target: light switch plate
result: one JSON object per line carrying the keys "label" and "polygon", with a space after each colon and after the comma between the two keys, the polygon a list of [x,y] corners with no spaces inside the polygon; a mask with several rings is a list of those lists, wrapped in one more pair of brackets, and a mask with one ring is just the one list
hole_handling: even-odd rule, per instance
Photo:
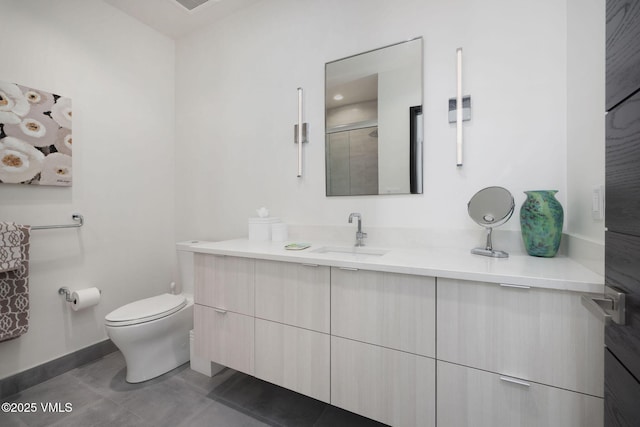
{"label": "light switch plate", "polygon": [[592,188],[592,206],[591,213],[592,219],[597,220],[604,220],[604,186],[600,185],[601,186],[596,186]]}

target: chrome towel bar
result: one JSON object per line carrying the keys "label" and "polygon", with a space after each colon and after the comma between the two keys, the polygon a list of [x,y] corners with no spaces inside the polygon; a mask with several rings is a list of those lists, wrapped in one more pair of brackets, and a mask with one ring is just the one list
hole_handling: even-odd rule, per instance
{"label": "chrome towel bar", "polygon": [[77,222],[73,224],[52,225],[38,226],[32,226],[30,230],[56,229],[63,228],[78,228],[84,226],[84,217],[80,214],[76,213],[72,215],[72,219]]}

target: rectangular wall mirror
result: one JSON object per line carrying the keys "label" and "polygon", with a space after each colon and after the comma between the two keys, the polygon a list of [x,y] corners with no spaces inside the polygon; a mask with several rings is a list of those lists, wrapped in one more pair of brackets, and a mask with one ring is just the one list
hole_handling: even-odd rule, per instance
{"label": "rectangular wall mirror", "polygon": [[326,195],[333,196],[394,194],[421,194],[423,190],[423,168],[422,155],[423,133],[422,109],[423,87],[423,42],[421,37],[411,40],[330,62],[325,65],[325,109],[326,139],[325,146],[326,168]]}

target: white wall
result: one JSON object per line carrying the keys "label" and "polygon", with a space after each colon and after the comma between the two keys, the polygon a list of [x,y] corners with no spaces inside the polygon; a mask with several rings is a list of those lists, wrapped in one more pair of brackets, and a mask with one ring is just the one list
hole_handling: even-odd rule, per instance
{"label": "white wall", "polygon": [[[567,198],[567,13],[565,1],[460,0],[456,1],[310,0],[271,0],[260,3],[206,29],[179,40],[176,45],[177,188],[193,190],[177,192],[178,238],[222,239],[246,235],[247,219],[259,205],[269,207],[272,213],[293,224],[346,225],[349,212],[362,212],[365,225],[477,230],[465,211],[467,202],[476,191],[488,185],[503,185],[515,195],[518,210],[524,199],[523,190],[555,188],[568,213]],[[424,195],[326,198],[324,186],[324,62],[411,38],[424,36],[424,69],[425,170]],[[465,124],[464,168],[455,167],[455,129],[447,121],[447,99],[455,95],[455,49],[464,47],[464,92],[472,95],[473,119]],[[304,178],[296,179],[296,146],[292,141],[292,126],[296,119],[296,87],[305,87],[305,120],[310,123],[310,142],[306,148]],[[503,229],[519,230],[518,214]]]}
{"label": "white wall", "polygon": [[568,0],[568,38],[567,51],[568,65],[567,88],[568,95],[567,112],[567,185],[571,210],[568,219],[568,232],[576,236],[602,245],[604,241],[604,220],[594,221],[591,215],[591,199],[593,187],[603,186],[605,182],[605,124],[604,115],[605,93],[604,89],[605,73],[605,0]]}
{"label": "white wall", "polygon": [[[0,220],[37,225],[71,223],[71,213],[78,212],[85,216],[86,224],[82,229],[33,231],[31,241],[31,268],[30,289],[31,321],[28,333],[17,339],[0,343],[0,379],[107,338],[102,324],[105,314],[122,304],[167,290],[175,260],[174,213],[174,42],[142,25],[99,0],[46,0],[4,1],[0,2],[0,79],[72,97],[74,113],[73,134],[74,147],[73,161],[74,183],[72,188],[43,187],[0,184]],[[58,288],[66,285],[73,289],[96,285],[103,290],[101,305],[80,312],[72,312],[57,293]]]}
{"label": "white wall", "polygon": [[409,107],[421,105],[421,93],[415,93],[415,88],[420,86],[422,80],[420,63],[409,66],[384,71],[379,74],[378,99],[379,110],[378,115],[379,136],[378,141],[379,164],[379,193],[410,193],[410,176],[409,172],[410,156],[410,148]]}

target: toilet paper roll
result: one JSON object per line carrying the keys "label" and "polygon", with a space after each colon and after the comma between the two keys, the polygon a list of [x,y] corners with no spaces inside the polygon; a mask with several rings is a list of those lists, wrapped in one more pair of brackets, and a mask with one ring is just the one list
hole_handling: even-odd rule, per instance
{"label": "toilet paper roll", "polygon": [[98,304],[100,300],[100,290],[95,287],[84,289],[72,292],[71,299],[71,308],[75,311],[81,310],[90,307],[94,306]]}

